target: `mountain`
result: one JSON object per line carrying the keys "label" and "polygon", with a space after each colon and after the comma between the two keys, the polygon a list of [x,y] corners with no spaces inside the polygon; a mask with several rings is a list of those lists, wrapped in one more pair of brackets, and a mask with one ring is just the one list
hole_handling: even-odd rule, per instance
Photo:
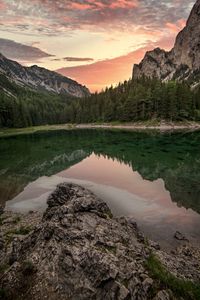
{"label": "mountain", "polygon": [[188,19],[185,27],[177,36],[174,47],[168,52],[162,49],[157,48],[152,51],[147,52],[143,60],[139,64],[135,64],[133,70],[133,78],[137,78],[144,75],[148,77],[156,77],[164,81],[167,81],[172,79],[181,81],[188,80],[190,84],[194,87],[200,84],[200,18],[200,0],[197,0],[192,10]]}
{"label": "mountain", "polygon": [[61,75],[55,72],[39,67],[35,65],[30,67],[25,67],[14,61],[8,59],[0,53],[0,74],[6,76],[10,81],[14,82],[18,85],[23,87],[27,87],[33,90],[38,91],[46,91],[58,94],[66,94],[71,96],[80,97],[88,96],[90,93],[88,89],[75,81],[71,79]]}

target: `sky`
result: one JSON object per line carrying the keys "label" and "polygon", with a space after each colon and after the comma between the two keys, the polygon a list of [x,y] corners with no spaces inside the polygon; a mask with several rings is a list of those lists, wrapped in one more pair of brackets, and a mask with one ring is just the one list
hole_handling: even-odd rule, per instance
{"label": "sky", "polygon": [[62,74],[71,78],[88,87],[92,92],[101,90],[107,86],[115,85],[131,77],[133,64],[140,62],[146,51],[158,47],[168,50],[172,49],[177,33],[184,27],[195,0],[95,0],[0,0],[0,52],[9,58],[17,61],[26,66],[37,65],[51,70],[55,70]]}

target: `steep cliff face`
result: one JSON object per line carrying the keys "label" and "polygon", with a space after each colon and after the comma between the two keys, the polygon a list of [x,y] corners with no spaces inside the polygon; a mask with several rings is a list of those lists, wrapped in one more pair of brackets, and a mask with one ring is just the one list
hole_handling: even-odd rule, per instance
{"label": "steep cliff face", "polygon": [[1,54],[0,55],[0,74],[5,75],[8,79],[13,81],[17,84],[21,86],[28,87],[34,90],[41,91],[46,91],[61,94],[66,94],[77,97],[83,97],[89,95],[90,93],[88,89],[75,81],[61,75],[55,72],[47,70],[47,69],[36,66],[29,67],[25,67],[14,61],[8,59]]}
{"label": "steep cliff face", "polygon": [[189,79],[192,85],[200,84],[200,34],[199,36],[200,28],[200,0],[197,1],[192,10],[185,27],[178,35],[176,39],[175,44],[171,51],[168,52],[159,48],[157,48],[152,51],[147,52],[144,58],[139,65],[134,65],[133,72],[133,78],[137,78],[143,75],[150,77],[156,77],[164,81],[172,79],[183,80]]}
{"label": "steep cliff face", "polygon": [[175,45],[170,54],[174,59],[177,65],[184,65],[184,64],[188,66],[190,70],[195,70],[200,68],[200,13],[200,0],[197,0],[197,1],[193,8],[186,24],[186,26],[178,35],[176,39]]}
{"label": "steep cliff face", "polygon": [[169,58],[169,53],[159,48],[157,48],[152,51],[148,51],[145,55],[144,59],[142,61],[139,65],[134,65],[133,73],[133,77],[135,78],[140,77],[144,75],[148,77],[156,77],[162,79],[164,79],[172,77],[174,72],[176,68],[176,66],[173,61],[172,62]]}

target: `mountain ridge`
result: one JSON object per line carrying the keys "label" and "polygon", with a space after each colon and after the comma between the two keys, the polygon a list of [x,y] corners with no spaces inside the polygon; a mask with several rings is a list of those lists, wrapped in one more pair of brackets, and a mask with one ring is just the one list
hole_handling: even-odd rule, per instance
{"label": "mountain ridge", "polygon": [[188,19],[185,26],[178,34],[175,41],[174,47],[170,51],[166,51],[159,48],[155,48],[154,50],[146,52],[146,53],[143,59],[139,64],[134,64],[132,77],[134,78],[142,77],[144,75],[151,78],[155,77],[164,81],[173,80],[177,80],[181,81],[188,80],[189,84],[193,87],[200,85],[200,39],[199,35],[200,29],[200,0],[197,0],[192,9]]}
{"label": "mountain ridge", "polygon": [[61,94],[66,94],[71,96],[80,97],[84,97],[90,95],[88,88],[69,78],[55,72],[56,71],[51,71],[47,69],[39,67],[35,65],[28,67],[23,66],[17,62],[6,58],[5,56],[0,53],[0,74],[6,76],[9,80],[14,82],[18,85],[22,87],[27,87],[33,90],[38,91],[47,91],[52,93]]}

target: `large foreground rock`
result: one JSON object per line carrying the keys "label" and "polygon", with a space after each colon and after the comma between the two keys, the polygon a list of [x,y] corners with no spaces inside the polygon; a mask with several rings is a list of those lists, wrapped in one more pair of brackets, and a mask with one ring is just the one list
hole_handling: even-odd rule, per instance
{"label": "large foreground rock", "polygon": [[[147,243],[142,234],[138,231],[136,223],[132,220],[124,218],[114,219],[108,206],[89,191],[79,186],[71,184],[60,184],[48,200],[48,207],[39,225],[24,239],[15,239],[12,246],[12,251],[9,257],[10,267],[1,277],[0,282],[1,291],[5,291],[7,299],[26,299],[30,300],[48,299],[52,300],[63,299],[77,300],[82,299],[142,299],[152,299],[152,287],[155,283],[145,268],[145,262],[154,248],[158,249],[157,245],[151,242]],[[155,299],[172,299],[172,293],[168,291],[159,291]],[[169,257],[160,251],[155,250],[166,262],[166,266],[169,261]],[[178,260],[175,255],[171,262],[172,268],[177,271],[176,264]],[[184,275],[184,267],[180,270]],[[186,266],[185,274],[189,270]]]}

